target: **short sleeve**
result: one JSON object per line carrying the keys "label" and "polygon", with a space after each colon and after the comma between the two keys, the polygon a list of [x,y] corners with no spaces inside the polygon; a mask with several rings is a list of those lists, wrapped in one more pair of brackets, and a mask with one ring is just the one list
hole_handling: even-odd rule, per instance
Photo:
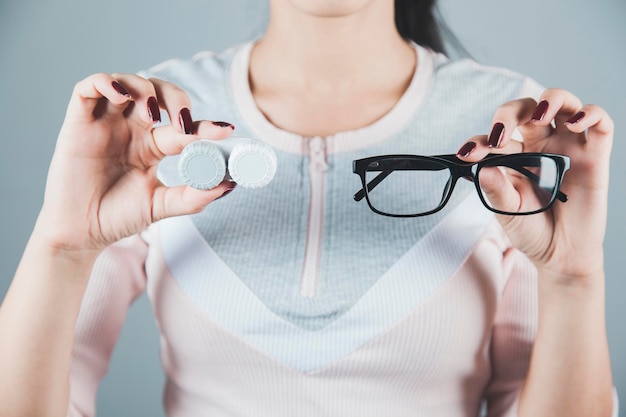
{"label": "short sleeve", "polygon": [[70,396],[68,417],[90,417],[95,415],[95,404],[96,392],[100,381],[107,372],[109,362],[114,346],[118,339],[128,310],[133,301],[144,291],[146,278],[144,265],[148,246],[139,234],[124,239],[105,249],[98,258],[95,264],[83,298],[77,322],[70,371]]}
{"label": "short sleeve", "polygon": [[[518,92],[518,98],[526,98],[530,97],[538,101],[545,90],[545,88],[536,81],[529,77],[525,77]],[[523,141],[523,137],[520,131],[516,128],[512,134],[512,138],[519,141]]]}
{"label": "short sleeve", "polygon": [[535,80],[529,77],[526,77],[523,82],[520,88],[519,95],[520,98],[529,97],[538,100],[541,96],[544,91],[545,91],[545,87],[544,87]]}

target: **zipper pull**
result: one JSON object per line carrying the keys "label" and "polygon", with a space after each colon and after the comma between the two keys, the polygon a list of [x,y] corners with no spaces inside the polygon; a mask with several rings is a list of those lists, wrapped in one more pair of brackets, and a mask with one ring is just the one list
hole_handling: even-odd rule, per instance
{"label": "zipper pull", "polygon": [[328,170],[328,165],[326,159],[326,143],[324,139],[320,137],[314,137],[309,140],[309,146],[310,166],[311,170],[320,172],[324,172]]}

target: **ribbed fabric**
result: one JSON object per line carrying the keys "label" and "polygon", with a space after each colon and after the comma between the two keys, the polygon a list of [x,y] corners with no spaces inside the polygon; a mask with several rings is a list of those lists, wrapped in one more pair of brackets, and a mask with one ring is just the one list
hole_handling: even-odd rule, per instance
{"label": "ribbed fabric", "polygon": [[97,386],[107,371],[109,359],[121,331],[126,314],[133,301],[145,290],[146,280],[143,266],[147,255],[147,246],[141,237],[137,235],[123,240],[104,251],[96,262],[82,302],[77,324],[70,372],[71,376],[71,386],[69,416],[93,416]]}
{"label": "ribbed fabric", "polygon": [[[354,351],[312,372],[300,372],[276,360],[247,343],[242,336],[227,331],[202,312],[180,288],[159,255],[159,245],[150,240],[150,263],[147,267],[149,296],[154,304],[160,331],[163,335],[162,356],[168,383],[165,395],[166,412],[172,417],[198,415],[221,416],[317,416],[321,415],[362,416],[476,416],[484,393],[506,389],[508,396],[501,395],[491,407],[510,412],[525,374],[535,328],[534,315],[520,316],[502,311],[503,300],[513,298],[517,307],[529,312],[536,310],[536,289],[532,268],[526,259],[513,250],[507,250],[507,241],[495,221],[487,229],[466,262],[430,297],[392,326]],[[493,332],[498,332],[500,327],[513,331],[512,337],[492,346],[490,342]],[[495,361],[505,368],[501,372],[505,382],[493,379],[491,365]],[[524,363],[522,374],[507,367],[510,363]],[[527,267],[530,274],[520,277],[504,275],[522,272]],[[303,348],[295,339],[289,349]],[[525,283],[520,287],[506,285],[515,281]],[[507,267],[509,259],[519,265],[515,268]],[[151,238],[160,239],[157,233],[152,233]]]}
{"label": "ribbed fabric", "polygon": [[[205,53],[186,61],[170,61],[141,74],[171,81],[189,93],[194,119],[226,120],[237,125],[237,134],[263,140],[277,149],[278,171],[270,186],[256,190],[238,189],[197,215],[160,221],[140,235],[123,240],[104,251],[94,268],[79,316],[71,372],[70,416],[93,416],[95,395],[130,304],[146,288],[161,332],[162,363],[167,379],[163,402],[169,417],[212,416],[304,417],[335,416],[453,417],[477,415],[485,399],[490,417],[515,416],[519,391],[527,370],[537,319],[536,271],[525,257],[511,247],[499,225],[478,202],[471,184],[460,182],[447,208],[437,215],[414,219],[392,219],[372,214],[364,201],[356,204],[351,197],[361,187],[358,177],[351,172],[351,160],[373,155],[397,153],[429,154],[454,153],[469,136],[488,132],[494,110],[503,102],[522,96],[538,96],[542,89],[533,81],[512,72],[482,67],[470,61],[449,62],[442,56],[415,45],[420,63],[406,94],[388,115],[364,128],[323,139],[325,146],[323,155],[311,153],[312,140],[273,127],[255,107],[246,78],[250,43],[219,54]],[[303,296],[301,286],[306,256],[319,255],[313,295]],[[161,163],[158,178],[170,185],[179,183],[174,156]],[[310,217],[319,215],[319,229],[311,231]],[[321,212],[312,209],[315,198],[324,203]],[[404,190],[389,188],[389,199]],[[320,239],[307,239],[312,232]]]}
{"label": "ribbed fabric", "polygon": [[180,288],[201,311],[227,330],[239,335],[254,347],[288,366],[303,372],[309,372],[322,368],[349,353],[395,324],[422,302],[430,297],[455,271],[468,255],[475,243],[477,234],[481,233],[491,216],[466,216],[466,212],[478,212],[484,210],[477,196],[465,201],[399,259],[346,313],[320,329],[307,329],[275,314],[233,272],[206,243],[190,221],[185,218],[173,218],[160,222],[161,247],[165,262]]}
{"label": "ribbed fabric", "polygon": [[[376,215],[366,208],[366,202],[355,203],[351,196],[361,188],[359,178],[351,172],[352,160],[374,155],[400,153],[429,155],[455,152],[468,137],[489,131],[493,113],[500,104],[518,97],[527,78],[513,73],[479,67],[470,61],[450,62],[442,56],[415,45],[419,62],[409,89],[389,114],[369,126],[354,131],[342,132],[324,139],[326,143],[324,179],[320,189],[311,185],[317,171],[315,160],[311,158],[311,140],[273,127],[254,105],[249,89],[246,66],[251,45],[247,44],[220,55],[205,55],[190,61],[172,63],[145,74],[172,81],[190,93],[194,117],[212,119],[225,117],[237,126],[237,133],[265,141],[277,149],[278,170],[272,184],[260,190],[237,190],[193,218],[194,223],[215,252],[256,295],[276,314],[301,327],[314,330],[324,327],[348,311],[402,255],[433,228],[470,193],[475,193],[473,186],[465,181],[459,182],[451,200],[442,212],[428,217],[398,220]],[[315,297],[302,297],[300,293],[305,264],[311,254],[318,257]],[[320,240],[309,240],[311,203],[321,197],[324,203]],[[164,162],[159,176],[167,185],[180,182],[175,169],[177,158],[172,157]],[[405,191],[398,188],[386,187],[387,199],[393,199]],[[427,184],[412,184],[428,193]]]}

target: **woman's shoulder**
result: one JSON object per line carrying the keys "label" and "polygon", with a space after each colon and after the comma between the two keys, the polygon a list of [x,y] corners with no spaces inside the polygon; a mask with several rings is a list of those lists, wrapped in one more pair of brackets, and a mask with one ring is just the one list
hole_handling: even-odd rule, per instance
{"label": "woman's shoulder", "polygon": [[459,89],[471,89],[477,92],[503,88],[516,90],[518,97],[528,97],[539,98],[545,89],[541,84],[531,77],[511,69],[493,65],[484,64],[471,57],[450,58],[443,54],[425,48],[425,53],[429,55],[436,78],[440,83],[447,83]]}
{"label": "woman's shoulder", "polygon": [[170,59],[138,72],[139,75],[145,78],[159,78],[173,83],[183,88],[190,86],[195,86],[205,84],[214,80],[223,80],[234,57],[244,49],[249,47],[250,43],[243,43],[219,52],[209,50],[199,52],[188,58],[180,58]]}

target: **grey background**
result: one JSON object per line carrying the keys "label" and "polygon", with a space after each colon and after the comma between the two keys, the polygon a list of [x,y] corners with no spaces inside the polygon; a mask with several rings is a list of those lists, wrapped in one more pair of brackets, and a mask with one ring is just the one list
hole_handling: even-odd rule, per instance
{"label": "grey background", "polygon": [[[260,35],[267,19],[266,2],[258,0],[192,0],[110,1],[68,0],[53,2],[41,0],[0,1],[0,297],[4,297],[40,207],[48,165],[71,91],[77,81],[94,72],[134,72],[171,58],[186,58],[201,50],[220,50]],[[612,157],[609,224],[606,242],[607,296],[608,329],[615,382],[622,401],[626,404],[626,331],[623,321],[626,316],[626,281],[623,273],[626,200],[626,176],[624,126],[626,119],[626,84],[623,77],[626,66],[626,2],[622,0],[552,0],[499,1],[481,0],[441,0],[441,10],[449,25],[473,57],[481,63],[505,67],[531,76],[544,85],[570,89],[584,101],[601,104],[616,121],[616,134]],[[113,356],[109,373],[101,384],[97,407],[100,416],[162,416],[161,393],[164,380],[158,360],[158,335],[147,300],[144,295],[132,308]],[[626,405],[619,415],[626,416]]]}

